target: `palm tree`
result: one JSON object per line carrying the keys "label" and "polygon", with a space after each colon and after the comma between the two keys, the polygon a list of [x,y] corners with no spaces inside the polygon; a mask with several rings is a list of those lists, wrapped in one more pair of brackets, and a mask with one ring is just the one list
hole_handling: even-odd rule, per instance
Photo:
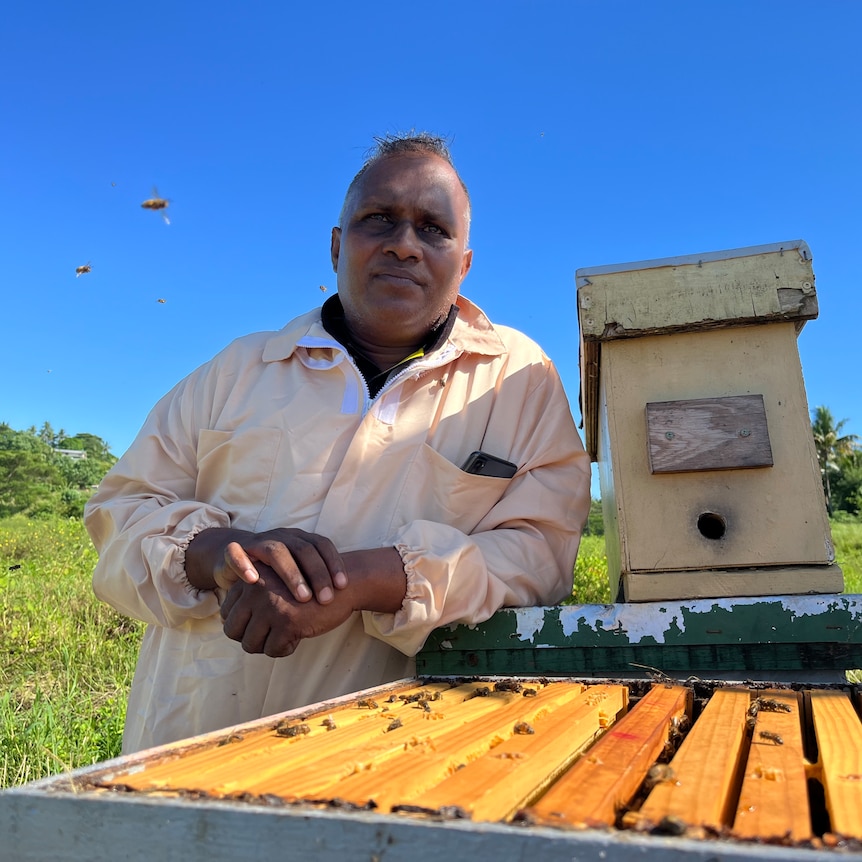
{"label": "palm tree", "polygon": [[839,435],[846,422],[846,418],[836,422],[829,409],[824,406],[819,406],[815,409],[812,425],[812,431],[823,483],[827,509],[830,516],[833,514],[830,475],[840,473],[840,460],[850,455],[856,450],[858,438],[856,434]]}

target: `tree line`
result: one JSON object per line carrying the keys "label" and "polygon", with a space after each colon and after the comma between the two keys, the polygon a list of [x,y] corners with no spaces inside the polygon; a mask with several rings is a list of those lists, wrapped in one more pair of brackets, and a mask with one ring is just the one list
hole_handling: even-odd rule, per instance
{"label": "tree line", "polygon": [[829,409],[819,405],[813,412],[812,431],[822,479],[827,510],[831,517],[859,517],[862,506],[862,447],[856,434],[841,434],[848,420],[836,421]]}
{"label": "tree line", "polygon": [[0,422],[0,518],[20,514],[33,518],[56,516],[67,517],[81,517],[86,502],[94,489],[117,459],[110,451],[107,443],[98,436],[88,433],[69,435],[62,430],[56,432],[47,421],[38,431],[35,426],[20,431]]}
{"label": "tree line", "polygon": [[[0,518],[20,514],[33,518],[54,516],[81,517],[86,499],[117,459],[103,439],[91,433],[66,434],[62,429],[56,432],[46,421],[40,429],[13,430],[7,423],[0,423]],[[842,433],[847,419],[836,421],[828,407],[818,406],[813,410],[811,427],[823,484],[825,504],[830,517],[841,519],[858,519],[862,510],[862,446],[857,435]],[[594,500],[586,533],[603,533],[600,504]],[[85,456],[71,454],[82,452]]]}

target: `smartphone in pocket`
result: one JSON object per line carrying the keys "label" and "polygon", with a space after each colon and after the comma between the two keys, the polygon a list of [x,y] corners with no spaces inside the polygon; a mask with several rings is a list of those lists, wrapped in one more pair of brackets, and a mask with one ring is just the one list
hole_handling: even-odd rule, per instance
{"label": "smartphone in pocket", "polygon": [[465,472],[478,475],[502,478],[510,478],[514,476],[518,468],[516,464],[493,455],[480,451],[474,451],[467,459],[462,467]]}

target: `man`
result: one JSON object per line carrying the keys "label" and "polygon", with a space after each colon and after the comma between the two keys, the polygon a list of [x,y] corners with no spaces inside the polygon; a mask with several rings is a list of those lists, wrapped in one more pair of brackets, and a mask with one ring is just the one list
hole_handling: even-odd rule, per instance
{"label": "man", "polygon": [[[589,510],[589,466],[555,368],[536,345],[517,331],[495,326],[458,292],[473,260],[468,241],[471,201],[442,140],[425,134],[383,140],[351,184],[330,247],[339,293],[281,330],[241,337],[175,387],[156,405],[130,449],[113,468],[87,506],[85,521],[100,554],[93,588],[120,612],[148,622],[130,698],[123,747],[128,752],[231,725],[414,674],[412,659],[432,629],[448,623],[484,621],[501,607],[556,603],[569,595],[579,536]],[[461,468],[474,450],[512,463],[513,476],[476,475]]]}

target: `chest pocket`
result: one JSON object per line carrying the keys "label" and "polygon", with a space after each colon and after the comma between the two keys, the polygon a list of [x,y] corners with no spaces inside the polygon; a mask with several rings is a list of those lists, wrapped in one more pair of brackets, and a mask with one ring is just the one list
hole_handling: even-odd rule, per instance
{"label": "chest pocket", "polygon": [[273,480],[273,472],[282,438],[280,429],[253,427],[233,431],[201,430],[197,449],[198,471],[196,482],[196,497],[199,501],[211,503],[229,514],[232,527],[254,531],[262,511],[267,504]]}
{"label": "chest pocket", "polygon": [[428,445],[424,443],[410,467],[390,525],[390,534],[406,523],[419,519],[448,524],[470,534],[504,494],[511,480],[467,473],[453,464]]}

